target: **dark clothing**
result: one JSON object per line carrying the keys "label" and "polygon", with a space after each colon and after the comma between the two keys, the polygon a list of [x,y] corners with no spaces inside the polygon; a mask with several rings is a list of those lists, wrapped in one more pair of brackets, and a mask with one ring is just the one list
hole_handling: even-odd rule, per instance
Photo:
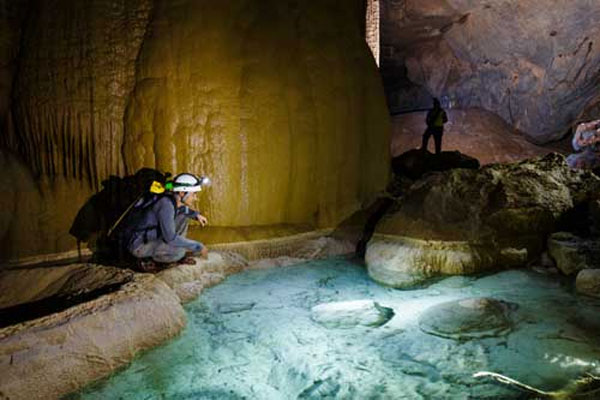
{"label": "dark clothing", "polygon": [[423,135],[422,142],[422,149],[425,150],[427,149],[429,139],[432,134],[434,138],[435,150],[435,154],[440,154],[441,150],[443,131],[443,127],[439,128],[435,128],[431,127],[432,128],[427,128]]}
{"label": "dark clothing", "polygon": [[427,150],[428,142],[431,135],[435,136],[434,137],[435,147],[435,153],[438,154],[441,152],[441,148],[443,132],[443,126],[448,120],[446,112],[441,108],[434,108],[429,111],[426,117],[426,121],[427,127],[423,135],[422,142],[422,150]]}
{"label": "dark clothing", "polygon": [[[130,253],[139,258],[151,257],[158,262],[174,262],[184,257],[186,251],[198,252],[204,247],[202,243],[186,238],[188,219],[195,219],[199,213],[184,206],[175,210],[175,201],[172,197],[168,196],[156,196],[146,201],[147,205],[142,218],[136,221],[137,226],[133,227],[131,236],[128,240],[127,248]],[[143,204],[137,206],[144,208]]]}

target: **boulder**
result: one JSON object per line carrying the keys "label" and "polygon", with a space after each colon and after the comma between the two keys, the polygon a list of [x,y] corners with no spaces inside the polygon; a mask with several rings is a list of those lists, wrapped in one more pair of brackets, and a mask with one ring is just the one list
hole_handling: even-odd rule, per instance
{"label": "boulder", "polygon": [[600,269],[585,269],[578,272],[576,279],[576,290],[581,293],[591,296],[600,298]]}
{"label": "boulder", "polygon": [[422,283],[432,277],[440,275],[462,275],[490,269],[494,266],[497,254],[488,253],[489,249],[483,246],[477,247],[466,241],[453,241],[425,240],[407,237],[388,235],[377,235],[368,245],[366,256],[366,260],[370,277],[379,283],[397,288],[408,288]]}
{"label": "boulder", "polygon": [[327,328],[352,328],[358,326],[378,327],[388,322],[394,315],[393,309],[381,306],[380,304],[371,300],[358,300],[354,301],[345,301],[319,304],[311,308],[311,319],[314,321]]}
{"label": "boulder", "polygon": [[572,275],[582,270],[592,268],[600,268],[600,242],[597,238],[591,239],[581,238],[569,232],[558,232],[552,234],[548,239],[548,251],[550,256],[555,260],[557,268],[562,271],[565,275]]}
{"label": "boulder", "polygon": [[512,305],[492,298],[468,298],[439,304],[428,309],[419,317],[419,326],[421,330],[429,334],[456,340],[466,340],[505,335],[512,330],[513,325],[508,313]]}
{"label": "boulder", "polygon": [[[554,231],[565,214],[577,206],[596,199],[600,190],[600,179],[592,173],[569,169],[562,155],[552,153],[546,156],[509,164],[492,164],[477,170],[457,169],[428,175],[413,184],[407,192],[378,224],[367,249],[366,260],[369,273],[377,281],[393,286],[404,287],[435,275],[473,273],[494,268],[521,266],[527,261],[538,257],[545,246],[546,237]],[[392,277],[398,271],[400,278]]]}

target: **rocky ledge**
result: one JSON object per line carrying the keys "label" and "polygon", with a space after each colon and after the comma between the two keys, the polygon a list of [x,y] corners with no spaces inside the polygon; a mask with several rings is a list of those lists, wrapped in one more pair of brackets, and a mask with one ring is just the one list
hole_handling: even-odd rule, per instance
{"label": "rocky ledge", "polygon": [[400,288],[411,287],[435,276],[478,273],[483,271],[524,265],[540,256],[546,245],[546,238],[554,231],[576,229],[589,222],[580,220],[589,216],[580,210],[592,209],[600,194],[600,179],[592,173],[568,168],[563,155],[553,153],[546,156],[509,164],[492,164],[479,169],[458,169],[428,174],[411,185],[378,223],[374,234],[367,247],[366,260],[370,276],[382,284]]}
{"label": "rocky ledge", "polygon": [[136,273],[129,270],[92,264],[76,264],[52,267],[22,268],[0,272],[0,353],[0,399],[55,399],[80,389],[87,384],[105,377],[127,364],[140,352],[156,346],[178,334],[185,327],[186,317],[182,305],[198,296],[204,288],[216,285],[228,276],[249,268],[274,267],[316,258],[330,257],[351,252],[354,244],[328,236],[326,231],[318,231],[300,235],[266,241],[235,243],[212,247],[217,251],[209,253],[208,259],[196,258],[196,265],[180,265],[160,271],[156,275]]}

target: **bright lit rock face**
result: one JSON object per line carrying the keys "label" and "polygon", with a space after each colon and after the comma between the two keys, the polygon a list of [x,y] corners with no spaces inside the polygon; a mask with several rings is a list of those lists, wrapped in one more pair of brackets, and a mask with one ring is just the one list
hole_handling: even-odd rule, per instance
{"label": "bright lit rock face", "polygon": [[437,0],[425,2],[414,0],[391,0],[383,2],[382,65],[391,108],[401,110],[414,105],[411,99],[420,99],[420,106],[429,106],[429,95],[447,97],[448,102],[459,108],[482,107],[499,115],[514,127],[524,132],[535,142],[543,143],[563,136],[584,110],[598,103],[600,55],[600,26],[596,23],[600,18],[600,3],[592,0],[559,0],[550,2],[509,0],[474,1],[470,0]]}
{"label": "bright lit rock face", "polygon": [[1,218],[30,242],[30,246],[12,245],[16,233],[3,228],[0,233],[3,249],[2,258],[61,251],[75,246],[67,231],[78,209],[109,175],[131,174],[143,166],[174,172],[191,171],[210,176],[215,185],[203,194],[201,207],[215,227],[241,227],[286,224],[330,228],[357,209],[385,184],[388,178],[389,124],[382,86],[361,29],[365,11],[361,2],[328,1],[318,2],[244,0],[216,2],[141,0],[132,1],[98,0],[87,2],[55,0],[47,2],[14,3],[12,14],[0,16],[18,29],[3,30],[2,52],[13,55],[1,69],[0,116],[7,132],[0,141],[29,174],[38,200],[47,210],[47,221],[32,221],[39,229],[20,227],[20,219],[40,214],[35,207]]}

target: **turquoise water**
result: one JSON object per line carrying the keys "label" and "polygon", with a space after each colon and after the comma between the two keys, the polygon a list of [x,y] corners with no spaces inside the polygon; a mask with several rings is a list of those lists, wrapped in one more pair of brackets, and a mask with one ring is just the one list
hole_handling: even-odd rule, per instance
{"label": "turquoise water", "polygon": [[[369,279],[363,266],[346,259],[333,259],[268,270],[247,271],[229,278],[221,284],[205,291],[198,299],[187,305],[188,324],[182,335],[163,346],[143,354],[126,369],[72,397],[78,399],[309,399],[333,398],[342,399],[515,399],[528,398],[521,391],[488,380],[472,378],[472,373],[483,370],[501,373],[545,390],[557,389],[584,372],[600,373],[600,348],[597,337],[600,330],[600,301],[574,294],[568,284],[557,278],[526,270],[514,270],[481,277],[449,277],[417,290],[397,290],[380,286]],[[451,300],[478,296],[492,297],[512,304],[510,318],[514,325],[511,332],[499,337],[458,341],[424,333],[418,326],[418,316],[431,306]],[[343,328],[327,328],[311,320],[311,307],[323,303],[374,298],[380,305],[394,309],[394,317],[380,327],[356,326]]]}

